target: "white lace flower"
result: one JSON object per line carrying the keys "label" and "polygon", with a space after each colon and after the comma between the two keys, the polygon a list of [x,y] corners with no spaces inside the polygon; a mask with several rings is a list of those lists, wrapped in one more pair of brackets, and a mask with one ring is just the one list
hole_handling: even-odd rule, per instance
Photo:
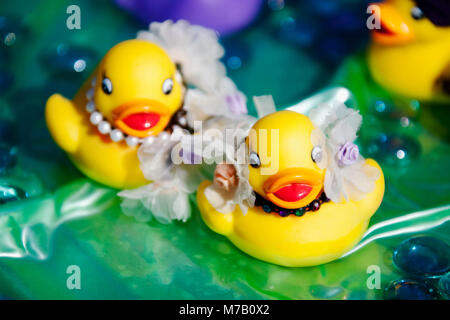
{"label": "white lace flower", "polygon": [[[236,87],[232,80],[227,77],[225,68],[220,59],[225,51],[219,43],[217,34],[213,30],[191,24],[182,20],[175,22],[169,20],[161,23],[157,22],[150,24],[149,30],[139,32],[137,38],[153,42],[164,49],[176,65],[180,68],[182,79],[186,86],[183,109],[187,112],[186,119],[190,127],[194,127],[194,121],[214,118],[219,119],[247,113],[246,98]],[[140,221],[148,221],[153,217],[163,223],[168,223],[174,220],[186,221],[190,215],[190,205],[188,199],[189,194],[195,191],[200,182],[205,179],[203,171],[199,165],[192,165],[198,154],[202,155],[203,149],[191,151],[189,139],[183,139],[184,135],[176,139],[168,139],[156,136],[150,144],[143,144],[138,151],[141,169],[145,177],[153,182],[143,187],[132,190],[124,190],[118,194],[124,198],[122,206],[124,212]],[[172,151],[180,152],[181,163],[174,163],[172,157]],[[241,123],[233,119],[225,123]],[[202,136],[197,134],[192,136],[196,139]],[[188,140],[189,146],[183,143]]]}
{"label": "white lace flower", "polygon": [[[322,104],[310,111],[309,117],[318,129],[313,131],[311,138],[314,145],[319,146],[323,151],[323,157],[317,164],[322,169],[326,169],[324,185],[324,191],[328,198],[335,202],[340,202],[344,199],[360,200],[367,193],[373,190],[376,181],[380,175],[379,169],[366,164],[364,158],[357,152],[353,143],[356,140],[358,131],[362,122],[362,118],[358,111],[347,107],[343,103],[333,102]],[[344,151],[349,153],[343,155]]]}
{"label": "white lace flower", "polygon": [[137,36],[138,39],[143,39],[160,45],[180,68],[183,79],[187,86],[184,109],[188,111],[187,118],[188,122],[192,127],[195,120],[204,120],[211,116],[240,114],[247,113],[246,98],[236,87],[233,81],[226,76],[226,70],[220,59],[224,53],[224,49],[220,44],[216,32],[210,29],[195,25],[183,20],[175,22],[168,20],[162,23],[156,22],[151,23],[148,31],[140,31]]}

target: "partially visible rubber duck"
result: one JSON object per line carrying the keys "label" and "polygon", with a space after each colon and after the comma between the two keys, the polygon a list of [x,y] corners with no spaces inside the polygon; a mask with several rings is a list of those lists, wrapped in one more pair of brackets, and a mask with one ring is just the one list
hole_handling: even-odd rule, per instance
{"label": "partially visible rubber duck", "polygon": [[140,32],[137,39],[129,40],[118,44],[108,51],[96,69],[71,101],[56,93],[48,99],[46,107],[46,119],[49,130],[56,143],[67,153],[75,165],[90,178],[106,185],[120,189],[138,188],[153,181],[170,179],[169,165],[171,148],[181,136],[180,131],[193,133],[195,120],[204,120],[214,116],[246,113],[245,98],[226,75],[225,69],[220,60],[224,52],[214,31],[181,20],[175,23],[169,20],[162,23],[152,23],[149,30]]}
{"label": "partially visible rubber duck", "polygon": [[283,266],[296,267],[317,265],[334,260],[353,247],[360,239],[366,230],[370,219],[381,203],[384,192],[384,178],[380,166],[372,159],[364,160],[359,154],[357,146],[352,144],[362,119],[358,112],[341,105],[326,105],[311,111],[310,117],[288,110],[275,112],[260,119],[253,126],[248,136],[238,149],[245,148],[246,162],[231,156],[234,160],[217,165],[213,182],[205,181],[198,187],[197,202],[204,222],[214,231],[225,236],[239,248],[250,255],[262,260]]}
{"label": "partially visible rubber duck", "polygon": [[123,42],[113,47],[105,56],[98,67],[71,101],[58,94],[49,97],[46,108],[46,118],[48,127],[55,141],[70,157],[76,166],[89,177],[104,184],[121,189],[137,187],[148,182],[140,169],[137,154],[138,146],[145,138],[158,135],[166,128],[175,112],[181,108],[183,100],[183,85],[177,77],[176,67],[164,50],[150,42],[136,39]]}
{"label": "partially visible rubber duck", "polygon": [[374,78],[379,84],[400,95],[424,101],[450,102],[450,2],[446,0],[387,0],[381,3],[373,3],[380,8],[372,12],[379,18],[381,28],[372,30],[373,41],[369,49],[369,67]]}

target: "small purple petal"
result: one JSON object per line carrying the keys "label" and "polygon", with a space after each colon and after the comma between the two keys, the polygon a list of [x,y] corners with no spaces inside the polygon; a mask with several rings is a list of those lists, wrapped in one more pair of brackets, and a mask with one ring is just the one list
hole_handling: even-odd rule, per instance
{"label": "small purple petal", "polygon": [[238,114],[246,114],[248,113],[247,108],[243,101],[241,97],[238,93],[234,93],[236,94],[229,95],[226,97],[226,101],[228,105],[228,107],[231,113]]}
{"label": "small purple petal", "polygon": [[202,156],[190,151],[186,152],[185,153],[183,149],[181,149],[179,153],[180,157],[182,158],[182,162],[185,164],[201,164],[202,162]]}
{"label": "small purple petal", "polygon": [[343,145],[340,148],[337,154],[337,156],[338,162],[340,166],[346,166],[354,164],[358,159],[359,155],[359,150],[358,146],[353,143],[349,142],[348,142]]}

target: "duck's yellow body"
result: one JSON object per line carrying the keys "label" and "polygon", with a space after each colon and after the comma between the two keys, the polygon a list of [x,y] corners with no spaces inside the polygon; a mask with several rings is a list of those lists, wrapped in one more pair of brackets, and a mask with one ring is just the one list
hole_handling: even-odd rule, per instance
{"label": "duck's yellow body", "polygon": [[374,4],[379,8],[374,13],[381,22],[381,29],[372,29],[373,41],[369,49],[368,57],[369,67],[372,75],[377,82],[384,87],[401,96],[427,101],[450,102],[450,94],[448,86],[450,82],[450,27],[435,26],[426,16],[415,20],[412,15],[413,9],[417,9],[414,2],[410,0],[388,0],[381,3]]}
{"label": "duck's yellow body", "polygon": [[[203,190],[212,183],[205,180],[199,188],[197,195],[198,205],[204,221],[212,230],[227,237],[232,243],[245,252],[261,260],[284,266],[295,267],[318,265],[334,260],[349,250],[359,241],[366,230],[371,217],[377,210],[382,200],[384,192],[384,178],[380,177],[376,184],[375,190],[362,200],[337,203],[324,203],[318,212],[309,212],[301,217],[292,216],[282,217],[274,213],[270,214],[266,213],[259,207],[249,208],[247,214],[243,214],[238,205],[233,212],[225,214],[218,212],[208,201]],[[378,167],[377,163],[372,160],[367,160],[368,164]]]}
{"label": "duck's yellow body", "polygon": [[[365,164],[377,168],[380,173],[372,191],[359,200],[350,200],[337,203],[331,201],[322,204],[318,211],[308,211],[302,216],[291,215],[282,217],[275,213],[266,213],[260,206],[250,207],[245,215],[237,204],[228,212],[218,212],[210,202],[205,190],[212,182],[206,181],[200,185],[197,195],[197,201],[204,222],[214,231],[227,237],[239,248],[250,255],[262,260],[283,266],[296,267],[317,265],[334,260],[350,249],[359,241],[366,230],[370,219],[380,205],[384,194],[384,178],[381,169],[373,159],[367,159]],[[280,111],[261,119],[252,127],[258,146],[247,140],[250,151],[258,153],[261,161],[261,167],[249,166],[249,183],[257,194],[284,208],[298,208],[306,205],[316,198],[322,189],[326,171],[320,168],[311,158],[311,151],[314,146],[311,140],[311,134],[315,128],[308,117],[291,111]],[[299,197],[299,200],[284,197],[281,201],[279,190],[283,190],[283,186],[289,187],[296,183],[300,185],[310,185],[308,195]],[[264,155],[260,131],[268,145],[276,143],[278,147],[266,149],[272,151]],[[265,175],[263,170],[275,164],[276,171]],[[277,138],[278,142],[273,141]]]}
{"label": "duck's yellow body", "polygon": [[[129,40],[116,45],[107,53],[98,67],[71,101],[58,94],[51,96],[46,104],[46,119],[49,130],[56,143],[65,151],[76,166],[85,174],[94,180],[114,188],[125,189],[138,187],[148,183],[141,170],[137,153],[138,145],[130,145],[125,142],[125,136],[132,135],[142,139],[162,132],[173,114],[182,106],[182,85],[175,79],[176,67],[167,54],[159,46],[143,40]],[[101,134],[96,126],[91,123],[90,114],[86,111],[88,90],[92,90],[92,100],[96,108],[111,125],[111,129],[120,128],[124,136],[120,142],[113,141],[107,134]],[[127,117],[134,114],[145,120],[146,115],[152,115],[154,119],[158,119],[156,123],[151,123],[151,128],[139,127],[139,121],[122,121]],[[168,78],[173,84],[169,93],[163,91],[163,84]],[[111,88],[103,88],[111,83]],[[104,83],[105,79],[110,82]]]}
{"label": "duck's yellow body", "polygon": [[116,143],[98,133],[97,128],[91,125],[85,112],[81,107],[77,108],[76,106],[86,106],[85,90],[82,89],[72,101],[56,94],[51,97],[47,103],[46,115],[48,127],[55,141],[67,154],[76,167],[87,176],[96,181],[115,188],[122,189],[138,187],[148,182],[143,175],[139,165],[139,160],[137,156],[137,147],[130,147],[124,143]]}

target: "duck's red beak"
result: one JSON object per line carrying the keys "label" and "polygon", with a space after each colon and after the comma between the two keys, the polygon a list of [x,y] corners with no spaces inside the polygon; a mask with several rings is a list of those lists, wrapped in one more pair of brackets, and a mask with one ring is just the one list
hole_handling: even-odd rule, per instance
{"label": "duck's red beak", "polygon": [[266,198],[276,205],[280,207],[291,209],[299,208],[307,205],[314,200],[322,189],[323,179],[319,174],[312,170],[301,168],[289,168],[281,171],[267,179],[263,186]]}
{"label": "duck's red beak", "polygon": [[372,29],[372,37],[375,42],[382,45],[399,45],[411,42],[414,38],[413,32],[407,22],[396,9],[394,6],[388,3],[375,3],[370,5],[375,7],[372,13],[380,23],[379,28]]}
{"label": "duck's red beak", "polygon": [[114,124],[126,134],[138,137],[143,138],[160,133],[167,125],[170,119],[170,114],[167,107],[155,101],[144,99],[142,99],[125,103],[114,109],[113,114],[113,118]]}

